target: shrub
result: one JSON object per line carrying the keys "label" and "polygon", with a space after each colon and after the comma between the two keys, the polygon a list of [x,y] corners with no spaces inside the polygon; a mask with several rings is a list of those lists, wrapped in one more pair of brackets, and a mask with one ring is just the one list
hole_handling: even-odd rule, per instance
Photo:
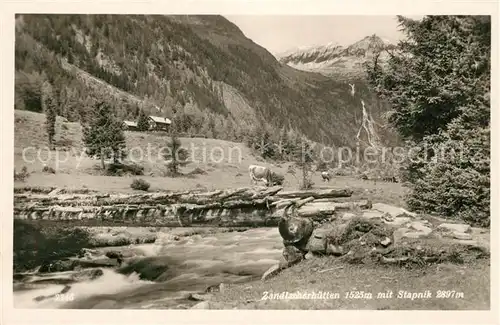
{"label": "shrub", "polygon": [[181,174],[179,168],[189,164],[188,158],[189,152],[184,148],[183,148],[180,140],[175,134],[171,136],[169,141],[167,142],[167,146],[170,150],[166,150],[164,157],[167,162],[166,167],[167,165],[167,174],[173,177],[179,176]]}
{"label": "shrub", "polygon": [[14,170],[14,181],[19,181],[24,182],[29,175],[29,173],[26,166],[23,166],[23,167],[20,173],[17,173],[15,169]]}
{"label": "shrub", "polygon": [[279,174],[273,171],[272,173],[271,171],[271,183],[275,185],[283,185],[285,177],[284,176],[284,175]]}
{"label": "shrub", "polygon": [[77,255],[82,248],[89,247],[89,241],[90,235],[85,230],[78,228],[63,229],[43,228],[29,223],[23,220],[14,219],[14,262],[14,271],[26,271],[47,263],[66,257]]}
{"label": "shrub", "polygon": [[204,175],[209,174],[206,171],[198,167],[196,167],[196,168],[187,174],[192,175]]}
{"label": "shrub", "polygon": [[409,185],[412,190],[407,199],[408,206],[414,210],[430,213],[436,213],[450,218],[463,220],[475,226],[490,227],[490,179],[489,175],[490,165],[489,161],[490,153],[489,145],[490,141],[489,130],[485,129],[481,131],[461,129],[452,139],[449,135],[444,136],[443,144],[439,144],[441,148],[455,149],[458,154],[460,149],[463,154],[453,157],[450,153],[443,158],[437,159],[422,166],[412,166],[421,177],[412,180]]}
{"label": "shrub", "polygon": [[312,189],[314,182],[309,178],[304,178],[300,185],[300,190],[303,190]]}
{"label": "shrub", "polygon": [[107,171],[107,175],[114,176],[121,176],[124,174],[129,173],[136,176],[144,175],[144,167],[136,164],[135,164],[112,163],[108,165]]}
{"label": "shrub", "polygon": [[349,176],[350,174],[350,173],[346,168],[342,168],[338,167],[333,170],[333,175],[338,176]]}
{"label": "shrub", "polygon": [[56,173],[55,169],[49,166],[44,166],[42,170],[42,172],[47,173],[54,174]]}
{"label": "shrub", "polygon": [[310,169],[310,164],[303,164],[301,167],[302,174],[300,180],[297,176],[297,169],[294,165],[290,165],[288,168],[287,173],[292,175],[296,180],[298,183],[298,187],[300,190],[311,189],[314,184],[311,178],[312,174],[311,170]]}
{"label": "shrub", "polygon": [[319,162],[316,167],[316,171],[322,172],[323,171],[328,171],[328,167],[326,163],[327,162]]}
{"label": "shrub", "polygon": [[136,190],[148,191],[150,184],[146,181],[142,179],[134,179],[131,184],[131,188],[135,189]]}
{"label": "shrub", "polygon": [[360,173],[358,177],[363,180],[367,180],[369,179],[368,174],[365,170],[363,173],[362,171],[361,175]]}
{"label": "shrub", "polygon": [[59,138],[61,139],[54,140],[54,144],[59,150],[73,147],[73,140],[72,140],[68,138]]}

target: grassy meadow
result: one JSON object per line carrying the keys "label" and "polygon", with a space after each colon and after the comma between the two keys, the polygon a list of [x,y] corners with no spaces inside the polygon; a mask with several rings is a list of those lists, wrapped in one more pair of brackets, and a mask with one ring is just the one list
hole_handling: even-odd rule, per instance
{"label": "grassy meadow", "polygon": [[[376,265],[370,266],[341,263],[331,258],[312,258],[284,271],[271,279],[265,281],[257,280],[246,283],[230,285],[222,292],[214,294],[213,301],[215,308],[262,309],[430,309],[437,310],[468,309],[481,310],[488,309],[490,304],[490,259],[480,260],[472,264],[440,264],[414,269]],[[30,174],[24,181],[15,181],[15,187],[59,187],[71,189],[87,188],[91,190],[106,192],[134,192],[130,185],[134,178],[144,179],[151,184],[149,191],[176,191],[203,188],[208,190],[251,186],[247,167],[252,164],[264,165],[285,176],[284,189],[297,189],[299,181],[287,172],[288,164],[273,164],[265,162],[253,155],[250,149],[243,144],[215,139],[195,138],[181,138],[182,145],[189,150],[194,161],[181,169],[185,176],[172,178],[165,176],[166,167],[157,150],[169,140],[166,135],[154,133],[126,132],[127,149],[137,155],[141,150],[145,152],[149,149],[151,159],[136,160],[144,169],[144,176],[105,176],[100,168],[100,161],[82,155],[81,126],[77,123],[70,123],[58,117],[56,127],[56,145],[65,148],[65,151],[58,150],[60,161],[56,161],[56,150],[48,151],[44,123],[45,119],[43,114],[15,110],[15,167],[17,172],[25,166]],[[316,172],[312,177],[314,188],[347,187],[354,190],[353,199],[367,199],[406,208],[404,200],[408,191],[403,184],[358,179],[352,176],[334,176],[329,183],[322,182],[320,173]],[[291,292],[330,292],[340,294],[340,299],[310,300],[262,300],[264,292],[280,293],[286,291]],[[432,299],[396,299],[399,289],[411,292],[423,292],[428,289],[434,294]],[[458,296],[454,298],[435,298],[437,290],[455,290]],[[373,298],[345,299],[346,292],[371,293]],[[393,291],[393,298],[377,298],[378,292]],[[55,173],[43,172],[44,165],[54,168]],[[190,174],[195,169],[203,173]]]}
{"label": "grassy meadow", "polygon": [[[14,157],[15,167],[18,172],[25,166],[30,174],[24,182],[16,181],[14,187],[37,186],[43,187],[84,188],[106,192],[128,192],[135,191],[129,187],[133,178],[142,178],[151,184],[150,191],[174,191],[198,188],[215,189],[246,187],[251,185],[248,173],[248,165],[256,164],[270,167],[272,170],[285,176],[284,189],[296,189],[299,181],[293,176],[286,173],[289,163],[275,164],[265,162],[253,155],[250,149],[244,144],[215,139],[195,138],[181,138],[182,146],[189,150],[192,161],[180,170],[186,175],[196,169],[203,170],[205,174],[187,175],[183,177],[165,177],[166,165],[158,150],[168,142],[168,137],[163,134],[136,132],[126,132],[126,145],[134,162],[144,167],[144,176],[105,176],[100,168],[100,161],[82,154],[82,130],[80,124],[68,122],[58,117],[56,125],[55,145],[65,148],[50,152],[44,126],[45,115],[37,113],[15,110],[15,144]],[[317,172],[311,176],[315,188],[342,187],[354,188],[356,196],[371,198],[376,201],[403,206],[405,190],[402,184],[371,181],[367,181],[347,176],[336,176],[328,184],[322,181],[320,173]],[[55,173],[42,172],[45,165],[53,168]]]}

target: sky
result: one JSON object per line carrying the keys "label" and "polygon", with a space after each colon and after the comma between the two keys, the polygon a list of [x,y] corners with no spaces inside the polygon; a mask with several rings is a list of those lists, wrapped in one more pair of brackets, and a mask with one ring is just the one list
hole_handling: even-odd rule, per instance
{"label": "sky", "polygon": [[[332,42],[342,45],[349,45],[369,35],[376,34],[381,37],[394,42],[403,37],[402,33],[398,30],[398,24],[395,16],[346,16],[342,15],[334,16],[284,16],[258,15],[232,16],[224,16],[239,27],[246,36],[272,53],[275,54],[296,48],[317,45],[323,45]],[[420,18],[416,16],[408,16],[412,18]]]}

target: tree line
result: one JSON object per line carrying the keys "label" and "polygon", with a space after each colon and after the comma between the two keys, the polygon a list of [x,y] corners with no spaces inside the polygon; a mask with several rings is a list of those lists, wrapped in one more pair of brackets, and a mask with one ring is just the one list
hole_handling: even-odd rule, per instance
{"label": "tree line", "polygon": [[[409,161],[405,167],[405,177],[412,190],[406,201],[410,207],[418,211],[437,214],[464,220],[476,225],[489,226],[490,222],[490,136],[491,18],[487,16],[427,16],[420,21],[398,16],[399,23],[406,37],[391,54],[387,67],[383,68],[376,60],[367,66],[370,83],[376,92],[390,103],[392,109],[389,120],[406,142],[407,146],[418,149],[416,155],[428,156],[426,160]],[[444,150],[444,158],[437,155]]]}

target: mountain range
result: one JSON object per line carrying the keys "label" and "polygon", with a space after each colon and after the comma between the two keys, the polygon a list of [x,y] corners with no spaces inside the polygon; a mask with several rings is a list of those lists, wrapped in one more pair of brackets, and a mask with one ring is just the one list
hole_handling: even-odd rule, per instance
{"label": "mountain range", "polygon": [[285,52],[276,54],[277,59],[282,63],[286,64],[293,68],[306,71],[317,72],[327,76],[343,77],[347,79],[352,78],[364,78],[364,63],[373,60],[376,55],[379,54],[379,61],[382,63],[386,62],[389,56],[389,51],[393,49],[395,45],[389,41],[374,34],[362,39],[348,46],[342,46],[337,43],[332,42],[324,45],[314,46],[289,50]]}
{"label": "mountain range", "polygon": [[[16,71],[15,108],[41,112],[42,85],[48,81],[51,85],[58,104],[58,114],[71,121],[86,122],[92,109],[91,98],[97,97],[108,101],[121,119],[136,119],[141,109],[147,113],[171,118],[178,131],[218,138],[239,141],[246,135],[266,131],[276,134],[283,129],[293,129],[314,141],[338,145],[353,145],[361,122],[361,98],[376,121],[382,121],[381,117],[389,107],[370,92],[362,73],[361,63],[369,59],[385,43],[376,36],[370,36],[346,48],[329,45],[279,56],[279,61],[268,51],[245,36],[237,26],[221,16],[107,15],[24,14],[16,16],[15,67]],[[382,137],[392,138],[392,131],[380,129]],[[350,83],[356,84],[356,95],[351,95]],[[337,73],[344,78],[332,77]]]}

